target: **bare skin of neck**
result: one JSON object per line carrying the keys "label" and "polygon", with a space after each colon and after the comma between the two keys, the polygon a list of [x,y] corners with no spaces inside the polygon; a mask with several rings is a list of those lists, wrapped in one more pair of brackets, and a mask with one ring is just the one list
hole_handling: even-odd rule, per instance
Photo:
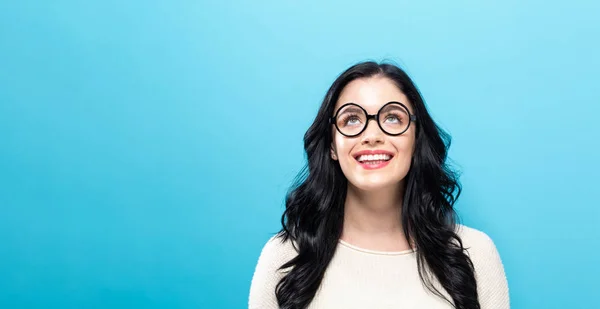
{"label": "bare skin of neck", "polygon": [[405,238],[402,228],[401,218],[402,200],[403,193],[397,186],[378,189],[377,191],[367,191],[361,190],[349,184],[345,204],[343,230],[341,239],[346,242],[361,248],[378,251],[403,251],[411,248]]}

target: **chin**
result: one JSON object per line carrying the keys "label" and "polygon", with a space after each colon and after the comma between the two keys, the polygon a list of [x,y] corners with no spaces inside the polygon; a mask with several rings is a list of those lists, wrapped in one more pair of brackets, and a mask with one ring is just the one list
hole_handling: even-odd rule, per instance
{"label": "chin", "polygon": [[398,185],[398,181],[393,181],[375,180],[371,181],[362,179],[364,180],[356,181],[349,181],[350,184],[358,189],[362,191],[376,191],[378,190],[387,188]]}

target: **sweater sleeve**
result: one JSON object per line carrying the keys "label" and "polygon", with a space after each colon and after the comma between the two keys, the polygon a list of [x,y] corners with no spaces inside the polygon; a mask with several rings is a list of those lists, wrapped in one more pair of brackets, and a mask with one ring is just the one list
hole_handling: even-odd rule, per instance
{"label": "sweater sleeve", "polygon": [[249,309],[275,309],[279,308],[275,293],[276,285],[285,274],[283,270],[279,270],[279,267],[288,261],[293,257],[293,248],[289,248],[288,244],[282,243],[280,239],[273,236],[264,246],[259,256],[251,282],[249,297]]}
{"label": "sweater sleeve", "polygon": [[510,307],[508,282],[505,273],[504,267],[497,249],[492,239],[485,233],[480,231],[474,230],[477,235],[474,240],[472,251],[470,255],[474,265],[478,292],[481,309],[509,309]]}

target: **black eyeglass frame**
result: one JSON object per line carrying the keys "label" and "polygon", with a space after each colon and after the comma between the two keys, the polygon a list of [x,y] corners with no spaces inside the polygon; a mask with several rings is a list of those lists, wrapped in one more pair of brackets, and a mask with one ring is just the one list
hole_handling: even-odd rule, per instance
{"label": "black eyeglass frame", "polygon": [[[411,122],[416,122],[417,118],[415,114],[411,114],[407,106],[400,102],[394,101],[390,101],[380,108],[377,114],[370,115],[363,107],[357,104],[352,102],[344,104],[338,109],[333,117],[329,117],[328,121],[335,126],[339,133],[347,137],[355,137],[361,134],[365,131],[369,124],[369,120],[374,119],[377,123],[380,129],[386,134],[392,136],[398,136],[406,132],[410,127]],[[397,104],[403,107],[406,111],[409,116],[410,120],[405,130],[401,132],[396,134],[392,134],[386,131],[381,125],[379,121],[379,117],[381,112],[384,108],[391,104]],[[352,135],[344,134],[337,124],[336,120],[339,115],[339,112],[349,105],[353,105],[356,106],[362,110],[366,116],[366,122],[362,130],[357,133]]]}

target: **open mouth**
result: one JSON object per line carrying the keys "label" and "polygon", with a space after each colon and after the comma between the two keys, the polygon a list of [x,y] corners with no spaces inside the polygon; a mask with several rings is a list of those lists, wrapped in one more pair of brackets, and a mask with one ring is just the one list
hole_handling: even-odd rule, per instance
{"label": "open mouth", "polygon": [[360,155],[355,157],[355,161],[356,160],[362,165],[371,166],[375,167],[383,164],[387,164],[393,157],[392,155],[386,154],[376,154],[374,155]]}

